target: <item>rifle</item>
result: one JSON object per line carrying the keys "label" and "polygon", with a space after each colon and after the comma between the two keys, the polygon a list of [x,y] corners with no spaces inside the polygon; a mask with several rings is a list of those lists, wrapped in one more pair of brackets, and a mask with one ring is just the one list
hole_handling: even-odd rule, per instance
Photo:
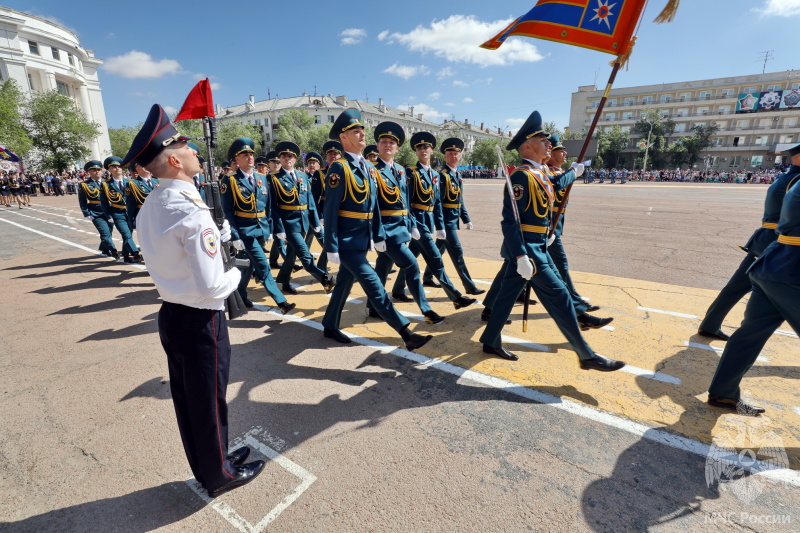
{"label": "rifle", "polygon": [[[521,222],[517,204],[514,196],[513,187],[505,164],[500,146],[495,145],[500,165],[500,174],[505,180],[508,193],[514,215],[520,234],[523,244],[525,243],[524,233],[522,229]],[[526,280],[524,292],[523,317],[522,331],[527,333],[527,325],[529,310],[531,287],[529,281],[531,280]]]}
{"label": "rifle", "polygon": [[[209,207],[213,218],[218,228],[222,229],[225,219],[222,207],[221,198],[218,181],[207,180],[203,185],[205,194],[206,203]],[[245,315],[248,311],[238,290],[234,290],[226,299],[226,309],[231,320]],[[235,259],[235,254],[231,255],[231,242],[221,243],[222,255],[225,271],[241,266],[245,267],[249,266],[249,260],[245,259]]]}

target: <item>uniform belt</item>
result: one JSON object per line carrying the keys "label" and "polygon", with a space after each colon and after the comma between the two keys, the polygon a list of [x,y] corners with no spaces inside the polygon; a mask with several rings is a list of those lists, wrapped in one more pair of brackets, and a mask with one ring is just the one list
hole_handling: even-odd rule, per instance
{"label": "uniform belt", "polygon": [[102,203],[100,201],[92,200],[88,200],[87,203],[92,204],[98,204]]}
{"label": "uniform belt", "polygon": [[563,209],[559,207],[554,207],[553,210],[554,213],[565,213],[566,209],[564,207]]}
{"label": "uniform belt", "polygon": [[536,233],[543,234],[547,233],[549,228],[546,226],[537,226],[533,225],[521,224],[521,228],[523,232]]}
{"label": "uniform belt", "polygon": [[262,211],[256,213],[250,212],[234,211],[234,215],[237,216],[247,218],[255,218],[264,217],[266,213]]}
{"label": "uniform belt", "polygon": [[767,229],[776,229],[778,225],[777,223],[774,223],[764,222],[761,227]]}
{"label": "uniform belt", "polygon": [[784,244],[795,246],[800,246],[800,236],[794,236],[778,235],[777,242]]}
{"label": "uniform belt", "polygon": [[126,206],[124,205],[111,203],[110,205],[115,208],[120,209],[126,209]]}
{"label": "uniform belt", "polygon": [[411,206],[413,208],[430,212],[434,210],[434,207],[420,204],[416,204],[412,203]]}
{"label": "uniform belt", "polygon": [[458,209],[462,206],[459,204],[446,204],[444,203],[442,204],[444,208]]}
{"label": "uniform belt", "polygon": [[347,218],[360,219],[365,219],[365,220],[373,218],[373,212],[355,212],[343,210],[339,210],[338,213],[339,216]]}
{"label": "uniform belt", "polygon": [[408,214],[408,210],[381,210],[380,212],[381,216],[405,216]]}
{"label": "uniform belt", "polygon": [[295,206],[293,205],[278,205],[278,208],[282,210],[299,211],[306,210],[308,209],[308,205]]}

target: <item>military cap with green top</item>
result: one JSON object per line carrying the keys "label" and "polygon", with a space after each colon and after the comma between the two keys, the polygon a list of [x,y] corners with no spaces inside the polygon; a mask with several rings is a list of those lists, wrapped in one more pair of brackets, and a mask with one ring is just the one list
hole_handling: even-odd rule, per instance
{"label": "military cap with green top", "polygon": [[549,137],[552,147],[551,152],[558,150],[566,150],[566,149],[561,141],[558,133],[552,133]]}
{"label": "military cap with green top", "polygon": [[394,139],[397,142],[398,146],[402,146],[405,141],[405,133],[402,126],[394,122],[389,121],[384,121],[377,125],[374,131],[374,137],[375,141],[380,141],[381,138],[386,137]]}
{"label": "military cap with green top", "polygon": [[800,153],[800,144],[797,144],[793,146],[784,151],[790,155],[788,156],[792,157]]}
{"label": "military cap with green top", "polygon": [[363,152],[364,157],[372,155],[379,155],[379,151],[378,150],[377,145],[373,144],[366,146]]}
{"label": "military cap with green top", "polygon": [[255,162],[256,166],[265,166],[268,164],[268,160],[266,156],[260,156],[256,157]]}
{"label": "military cap with green top", "polygon": [[324,159],[319,153],[315,152],[310,152],[306,154],[305,162],[307,163],[314,160],[321,164],[324,162]]}
{"label": "military cap with green top", "polygon": [[122,167],[133,161],[144,167],[152,162],[155,158],[165,147],[177,142],[187,142],[192,138],[181,135],[170,121],[167,114],[159,104],[154,104],[151,108],[147,118],[139,132],[134,139],[130,149],[122,163]]}
{"label": "military cap with green top", "polygon": [[228,156],[229,160],[234,160],[237,155],[248,152],[255,153],[255,143],[252,138],[243,137],[237,139],[233,141],[228,151]]}
{"label": "military cap with green top", "polygon": [[343,148],[340,142],[333,140],[331,140],[324,143],[322,149],[326,155],[331,152],[337,152],[341,154],[343,152]]}
{"label": "military cap with green top", "polygon": [[550,132],[545,132],[542,128],[542,117],[538,111],[533,111],[523,125],[509,143],[506,148],[508,150],[515,150],[527,140],[538,135],[542,135],[546,137],[550,136]]}
{"label": "military cap with green top", "polygon": [[278,154],[277,151],[271,151],[266,154],[267,161],[279,162],[277,163],[281,162]]}
{"label": "military cap with green top", "polygon": [[115,156],[111,156],[107,158],[106,158],[103,163],[103,168],[108,169],[112,166],[121,166],[121,165],[123,161],[120,157]]}
{"label": "military cap with green top", "polygon": [[432,133],[424,131],[420,131],[413,134],[410,140],[411,148],[415,150],[419,147],[424,146],[431,146],[431,148],[435,148],[437,144],[436,138]]}
{"label": "military cap with green top", "polygon": [[100,161],[96,160],[89,160],[83,167],[85,171],[96,169],[102,170],[103,169],[103,165]]}
{"label": "military cap with green top", "polygon": [[448,151],[453,151],[462,152],[465,146],[464,141],[458,138],[452,137],[454,138],[449,138],[443,141],[440,149],[442,153],[446,153]]}
{"label": "military cap with green top", "polygon": [[221,164],[221,168],[224,169],[230,169],[231,167],[230,162],[228,161],[223,161]]}
{"label": "military cap with green top", "polygon": [[364,126],[361,122],[361,115],[360,111],[354,108],[348,108],[341,113],[334,122],[329,133],[329,138],[335,140],[339,140],[339,135],[353,128],[359,127],[363,128]]}
{"label": "military cap with green top", "polygon": [[276,146],[275,150],[279,156],[287,154],[292,155],[296,158],[300,158],[301,152],[299,146],[295,143],[291,141],[280,141]]}

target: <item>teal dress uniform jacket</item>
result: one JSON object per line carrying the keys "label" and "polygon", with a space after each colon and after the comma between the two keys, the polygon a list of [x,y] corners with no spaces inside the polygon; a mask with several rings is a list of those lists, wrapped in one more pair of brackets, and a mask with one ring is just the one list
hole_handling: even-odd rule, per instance
{"label": "teal dress uniform jacket", "polygon": [[439,174],[441,179],[439,186],[442,210],[444,228],[447,230],[459,230],[459,221],[466,224],[471,222],[465,205],[463,201],[463,182],[458,172],[453,172],[449,167],[445,166]]}
{"label": "teal dress uniform jacket", "polygon": [[159,182],[157,178],[150,177],[150,186],[146,180],[140,176],[128,181],[125,190],[125,201],[129,225],[131,229],[136,229],[136,217],[139,211],[142,207],[147,196],[158,186]]}
{"label": "teal dress uniform jacket", "polygon": [[101,198],[102,190],[100,183],[91,179],[87,179],[78,185],[78,197],[79,205],[84,217],[106,217],[105,209],[104,211]]}
{"label": "teal dress uniform jacket", "polygon": [[126,257],[139,251],[133,240],[131,229],[129,225],[127,207],[125,201],[125,194],[129,180],[123,177],[120,181],[119,187],[114,179],[105,180],[101,185],[102,192],[100,195],[101,203],[107,219],[113,219],[115,225],[123,241],[122,252]]}
{"label": "teal dress uniform jacket", "polygon": [[269,179],[277,209],[274,215],[275,223],[274,233],[305,233],[311,228],[319,227],[320,223],[314,198],[309,186],[308,178],[305,173],[295,170],[294,172],[298,180],[296,184],[285,169],[281,168],[278,172],[270,175]]}
{"label": "teal dress uniform jacket", "polygon": [[397,244],[408,243],[411,239],[410,231],[417,226],[416,221],[409,211],[408,190],[406,180],[405,170],[395,162],[390,166],[379,158],[375,165],[383,181],[390,189],[396,188],[396,195],[379,187],[378,192],[382,223],[386,237],[387,244]]}
{"label": "teal dress uniform jacket", "polygon": [[406,169],[412,213],[416,221],[417,228],[421,234],[432,234],[437,230],[444,229],[444,220],[438,184],[440,179],[439,173],[431,168],[427,172],[419,162],[415,166]]}
{"label": "teal dress uniform jacket", "polygon": [[269,194],[266,176],[257,172],[253,174],[255,186],[246,178],[244,172],[240,169],[233,174],[224,176],[220,181],[220,188],[222,199],[223,209],[231,227],[232,240],[238,240],[243,236],[268,240],[272,232],[274,212],[274,197]]}

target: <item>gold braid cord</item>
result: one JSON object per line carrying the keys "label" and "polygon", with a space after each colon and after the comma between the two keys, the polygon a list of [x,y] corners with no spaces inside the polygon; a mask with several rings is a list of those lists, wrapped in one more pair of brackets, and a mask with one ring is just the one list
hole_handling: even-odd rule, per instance
{"label": "gold braid cord", "polygon": [[620,68],[624,66],[628,71],[628,62],[631,56],[634,47],[636,43],[637,36],[632,37],[629,45],[625,53],[617,57],[608,64],[613,67],[618,63]]}
{"label": "gold braid cord", "polygon": [[[433,186],[426,189],[423,184],[419,173],[416,169],[412,169],[415,179],[414,193],[419,202],[425,205],[432,201],[433,191]],[[428,198],[423,198],[421,194],[426,194]]]}
{"label": "gold braid cord", "polygon": [[445,185],[446,197],[443,199],[450,203],[454,203],[458,202],[461,194],[461,190],[460,186],[455,185],[450,175],[446,170],[441,173],[446,176]]}
{"label": "gold braid cord", "polygon": [[[350,168],[349,163],[344,157],[336,161],[341,163],[345,177],[345,185],[346,189],[345,198],[348,194],[356,204],[363,204],[369,196],[371,191],[370,186],[371,179],[368,177],[364,180],[364,184],[359,186],[351,169]],[[363,198],[359,200],[356,196],[356,194],[363,194]]]}
{"label": "gold braid cord", "polygon": [[297,187],[293,187],[288,191],[284,188],[276,174],[271,174],[272,182],[279,201],[284,205],[290,205],[299,199],[299,191]]}
{"label": "gold braid cord", "polygon": [[136,184],[135,180],[131,180],[128,185],[132,195],[133,195],[135,201],[139,207],[141,207],[146,198],[147,195],[144,190],[140,188],[139,184]]}
{"label": "gold braid cord", "polygon": [[399,186],[391,186],[387,184],[383,178],[382,174],[378,171],[378,191],[384,202],[390,205],[394,205],[401,200],[401,191]]}
{"label": "gold braid cord", "polygon": [[250,212],[255,211],[256,201],[256,195],[252,194],[245,196],[242,192],[236,179],[235,176],[229,176],[229,183],[236,210],[246,212]]}
{"label": "gold braid cord", "polygon": [[[526,211],[531,207],[535,215],[540,218],[548,217],[552,209],[552,200],[533,174],[533,171],[520,167],[520,168],[527,176],[528,180],[529,200],[524,210]],[[537,200],[534,202],[534,195]]]}
{"label": "gold braid cord", "polygon": [[679,6],[680,0],[670,0],[662,11],[654,20],[655,23],[665,23],[672,22],[676,15],[677,10]]}
{"label": "gold braid cord", "polygon": [[116,203],[118,204],[123,202],[123,198],[122,194],[116,191],[111,190],[107,182],[104,182],[103,186],[106,196],[111,203]]}
{"label": "gold braid cord", "polygon": [[93,189],[89,188],[88,184],[84,182],[85,183],[81,183],[81,185],[87,198],[94,199],[100,198],[99,197],[100,193],[100,189]]}

